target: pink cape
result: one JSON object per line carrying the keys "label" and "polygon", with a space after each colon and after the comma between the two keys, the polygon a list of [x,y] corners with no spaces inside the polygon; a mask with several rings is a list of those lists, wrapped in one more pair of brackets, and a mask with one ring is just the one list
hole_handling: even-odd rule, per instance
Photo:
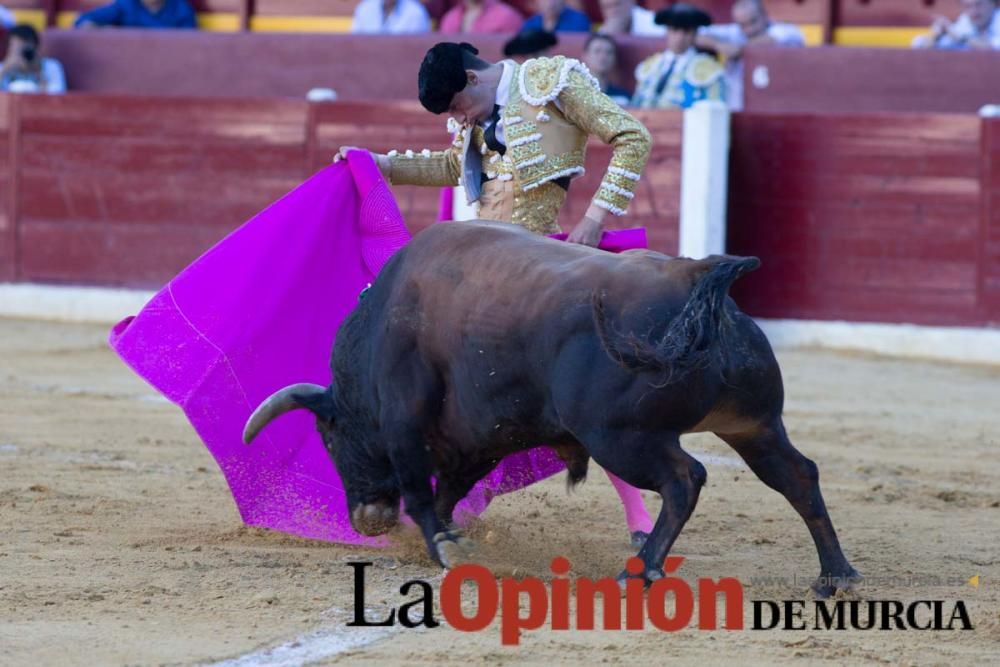
{"label": "pink cape", "polygon": [[[387,539],[362,537],[351,529],[344,491],[334,466],[318,436],[312,414],[302,410],[277,418],[249,447],[240,440],[245,421],[260,402],[277,389],[296,382],[331,383],[329,360],[336,330],[390,256],[411,239],[394,198],[367,153],[354,152],[345,161],[322,170],[222,240],[161,289],[138,315],[124,319],[110,331],[109,345],[138,374],[182,409],[222,469],[244,523],[310,538],[356,544],[385,545]],[[541,447],[509,456],[462,501],[455,516],[482,513],[493,496],[523,487],[558,472],[564,467],[550,449]],[[633,247],[645,247],[643,230],[628,230],[635,235]]]}

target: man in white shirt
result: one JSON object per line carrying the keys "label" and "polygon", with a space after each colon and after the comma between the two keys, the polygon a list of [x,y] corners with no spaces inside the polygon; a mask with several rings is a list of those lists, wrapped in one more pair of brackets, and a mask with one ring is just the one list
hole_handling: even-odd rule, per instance
{"label": "man in white shirt", "polygon": [[665,36],[667,27],[655,24],[655,12],[639,7],[634,0],[600,0],[600,6],[603,17],[603,23],[599,32],[607,34],[628,34],[638,36]]}
{"label": "man in white shirt", "polygon": [[20,24],[10,28],[7,52],[0,67],[0,91],[16,93],[39,93],[60,94],[66,92],[66,81],[64,71],[60,63],[55,59],[42,57],[40,53],[40,40],[36,30],[29,24]]}
{"label": "man in white shirt", "polygon": [[736,0],[731,10],[734,23],[708,26],[700,30],[696,43],[700,47],[713,50],[726,60],[726,99],[733,112],[743,109],[743,49],[750,45],[767,45],[789,47],[804,47],[805,43],[802,32],[794,24],[771,22],[761,0]]}
{"label": "man in white shirt", "polygon": [[962,0],[961,4],[964,11],[954,23],[943,17],[938,17],[931,28],[931,34],[918,36],[913,42],[914,48],[935,48],[961,50],[970,49],[977,50],[1000,49],[1000,11],[997,0]]}
{"label": "man in white shirt", "polygon": [[355,8],[351,32],[371,34],[376,33],[396,34],[429,32],[431,28],[430,18],[424,6],[417,0],[364,0]]}

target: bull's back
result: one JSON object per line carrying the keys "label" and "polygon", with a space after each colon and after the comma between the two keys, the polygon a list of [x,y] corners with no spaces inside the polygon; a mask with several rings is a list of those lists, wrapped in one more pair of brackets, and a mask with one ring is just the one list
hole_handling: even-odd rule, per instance
{"label": "bull's back", "polygon": [[397,275],[392,307],[399,312],[409,312],[409,317],[396,320],[400,325],[420,324],[425,344],[433,338],[447,348],[470,338],[513,344],[515,340],[547,328],[554,314],[565,311],[575,292],[589,291],[596,285],[605,284],[612,268],[602,252],[537,236],[512,225],[500,223],[456,223],[437,224],[418,235],[406,249],[406,255]]}
{"label": "bull's back", "polygon": [[[447,223],[436,225],[418,235],[389,261],[363,305],[368,311],[373,385],[397,385],[401,376],[427,378],[445,398],[443,419],[453,433],[503,423],[537,424],[558,422],[544,410],[553,378],[580,377],[579,386],[593,386],[594,377],[617,378],[619,395],[629,394],[632,383],[640,394],[649,393],[648,378],[622,370],[605,352],[594,325],[594,296],[600,294],[613,330],[659,341],[671,320],[681,312],[697,279],[713,266],[710,260],[673,259],[648,251],[619,255],[540,237],[505,223]],[[735,330],[727,342],[745,350],[741,332]],[[495,433],[468,433],[470,443]]]}
{"label": "bull's back", "polygon": [[565,343],[577,336],[594,337],[593,296],[601,294],[617,327],[645,334],[656,321],[667,322],[683,307],[693,282],[692,271],[700,263],[684,259],[673,259],[648,251],[618,255],[575,244],[539,237],[507,223],[453,223],[436,224],[415,237],[388,265],[378,280],[382,301],[378,304],[387,334],[376,343],[397,351],[401,346],[418,348],[421,359],[440,370],[458,365],[475,373],[483,370],[493,384],[503,381],[505,366],[522,366],[528,359],[533,377],[543,383],[549,368],[566,348]]}
{"label": "bull's back", "polygon": [[491,311],[497,316],[510,310],[526,317],[532,310],[552,312],[583,296],[588,299],[596,288],[611,293],[621,289],[621,299],[641,298],[656,291],[659,298],[674,296],[682,303],[691,283],[686,277],[689,260],[673,260],[653,252],[616,254],[542,237],[510,224],[476,221],[435,225],[420,234],[406,247],[398,278],[410,287],[401,291],[413,298],[412,288],[419,288],[421,299],[441,300],[442,312],[450,311],[456,314],[470,310]]}

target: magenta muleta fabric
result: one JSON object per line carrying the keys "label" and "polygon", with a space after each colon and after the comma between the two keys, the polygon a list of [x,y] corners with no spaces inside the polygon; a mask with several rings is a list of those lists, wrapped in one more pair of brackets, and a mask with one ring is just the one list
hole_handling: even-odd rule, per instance
{"label": "magenta muleta fabric", "polygon": [[[226,237],[161,289],[138,315],[124,319],[110,331],[109,345],[138,374],[182,409],[222,469],[244,523],[310,538],[356,544],[385,545],[388,539],[363,537],[351,529],[344,491],[334,466],[316,433],[315,420],[307,411],[294,411],[275,420],[250,446],[241,442],[242,427],[254,408],[275,390],[296,382],[331,383],[329,360],[335,334],[344,317],[357,305],[359,293],[372,282],[388,258],[411,239],[392,194],[367,153],[354,152],[343,162],[325,168]],[[460,503],[456,518],[481,513],[495,495],[514,490],[558,472],[564,466],[548,448],[540,447],[508,457]],[[635,247],[645,247],[643,230],[628,230]]]}

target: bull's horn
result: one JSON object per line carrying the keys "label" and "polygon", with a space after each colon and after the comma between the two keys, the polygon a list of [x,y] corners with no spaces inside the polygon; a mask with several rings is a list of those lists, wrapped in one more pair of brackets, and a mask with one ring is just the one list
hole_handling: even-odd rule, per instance
{"label": "bull's horn", "polygon": [[320,385],[309,383],[298,383],[284,388],[276,392],[262,402],[248,419],[243,432],[243,442],[249,444],[258,434],[265,427],[275,418],[290,411],[304,407],[293,399],[293,395],[306,397],[324,393],[327,389]]}

